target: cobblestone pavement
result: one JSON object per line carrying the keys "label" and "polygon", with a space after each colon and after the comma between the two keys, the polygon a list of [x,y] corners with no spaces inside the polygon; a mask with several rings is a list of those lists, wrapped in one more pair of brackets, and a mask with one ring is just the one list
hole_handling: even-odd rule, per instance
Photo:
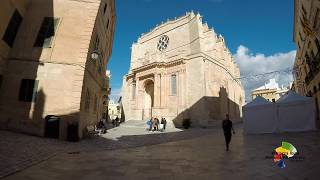
{"label": "cobblestone pavement", "polygon": [[[133,128],[137,128],[129,123],[114,129],[109,135],[101,137],[82,141],[78,143],[70,143],[45,139],[6,132],[0,132],[1,138],[1,163],[1,167],[16,166],[19,170],[19,165],[25,162],[21,153],[25,153],[27,159],[37,158],[43,161],[21,171],[5,177],[6,180],[27,179],[104,179],[113,180],[126,179],[176,179],[256,179],[319,179],[320,173],[320,132],[270,134],[243,136],[241,124],[235,126],[236,134],[232,137],[231,148],[230,152],[225,152],[223,135],[220,128],[200,129],[191,129],[186,131],[150,134],[140,127],[138,135],[120,136],[126,129],[130,135]],[[287,166],[283,169],[276,166],[272,159],[269,159],[265,156],[271,156],[272,150],[279,146],[283,140],[290,142],[297,148],[299,157],[304,160],[294,161],[289,159],[285,161]],[[3,134],[10,137],[3,139]],[[18,143],[10,143],[14,140]],[[7,145],[7,150],[3,145]],[[39,158],[39,154],[44,158]]]}
{"label": "cobblestone pavement", "polygon": [[25,135],[6,131],[0,131],[0,178],[4,177],[48,159],[62,153],[66,153],[75,154],[81,152],[111,150],[136,147],[163,143],[173,141],[175,141],[192,138],[205,135],[211,132],[209,129],[192,129],[185,131],[169,126],[166,132],[151,132],[144,130],[146,129],[145,122],[137,121],[130,121],[120,125],[119,127],[109,129],[107,133],[97,137],[82,140],[82,141],[74,143],[58,140]]}

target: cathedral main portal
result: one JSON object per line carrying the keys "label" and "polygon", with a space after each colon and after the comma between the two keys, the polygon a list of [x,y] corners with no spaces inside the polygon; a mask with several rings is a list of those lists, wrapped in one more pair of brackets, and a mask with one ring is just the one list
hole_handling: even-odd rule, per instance
{"label": "cathedral main portal", "polygon": [[142,113],[143,113],[142,116],[144,120],[150,119],[152,116],[152,108],[154,104],[154,82],[151,80],[146,80],[144,84],[144,94],[143,103],[144,107]]}

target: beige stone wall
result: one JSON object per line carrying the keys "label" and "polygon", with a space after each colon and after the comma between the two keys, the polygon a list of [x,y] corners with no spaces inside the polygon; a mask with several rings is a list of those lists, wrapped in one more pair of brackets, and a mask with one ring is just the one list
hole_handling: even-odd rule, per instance
{"label": "beige stone wall", "polygon": [[[94,125],[102,116],[104,108],[102,104],[103,102],[103,97],[106,93],[106,80],[105,69],[112,51],[112,44],[114,31],[115,9],[113,0],[90,0],[86,1],[66,0],[32,0],[29,5],[26,12],[12,49],[9,52],[8,63],[1,92],[1,109],[0,113],[1,117],[1,126],[26,132],[39,135],[44,135],[44,117],[47,115],[57,115],[61,117],[60,128],[60,138],[65,140],[67,131],[67,124],[79,124],[79,135],[81,138],[88,125]],[[60,18],[51,46],[47,48],[37,47],[33,46],[43,19],[45,16]],[[20,85],[22,79],[34,79],[39,81],[37,97],[36,102],[31,102],[27,103],[18,101]],[[101,63],[101,71],[99,71],[99,63],[91,61],[91,54],[94,50],[98,50],[102,56]],[[84,110],[85,94],[87,88],[91,91],[91,102],[89,111]],[[99,40],[98,49],[94,49],[96,36],[99,36]],[[95,101],[96,108],[92,107]],[[106,23],[109,22],[108,29]]]}
{"label": "beige stone wall", "polygon": [[[1,0],[0,13],[0,34],[1,40],[4,35],[7,28],[9,22],[16,8],[24,18],[30,0],[3,0],[2,2]],[[0,75],[3,75],[6,65],[6,61],[8,57],[9,53],[11,49],[2,39],[0,42]]]}
{"label": "beige stone wall", "polygon": [[320,102],[319,104],[320,94],[319,92],[320,88],[320,35],[320,2],[316,0],[295,0],[294,15],[294,32],[293,37],[297,47],[296,57],[294,66],[295,74],[294,89],[300,94],[314,97],[316,103],[317,115],[318,113],[317,120],[320,116]]}
{"label": "beige stone wall", "polygon": [[[233,61],[230,52],[226,47],[222,36],[218,36],[204,24],[202,22],[202,17],[198,14],[188,13],[184,16],[167,22],[156,27],[149,32],[142,35],[132,47],[131,66],[128,75],[124,77],[123,84],[123,106],[126,119],[146,119],[145,109],[147,99],[145,87],[146,82],[153,83],[154,88],[152,114],[153,117],[165,117],[170,120],[173,120],[177,125],[181,124],[182,120],[188,118],[192,119],[194,125],[203,126],[207,126],[210,121],[224,118],[226,113],[230,113],[232,118],[237,119],[241,116],[241,107],[244,102],[244,91],[242,86],[238,79],[240,75],[239,69]],[[169,43],[166,49],[160,52],[157,48],[157,44],[159,40],[164,35],[169,36]],[[171,80],[172,75],[176,76],[177,93],[172,95]],[[221,91],[221,87],[224,93],[222,98]]]}

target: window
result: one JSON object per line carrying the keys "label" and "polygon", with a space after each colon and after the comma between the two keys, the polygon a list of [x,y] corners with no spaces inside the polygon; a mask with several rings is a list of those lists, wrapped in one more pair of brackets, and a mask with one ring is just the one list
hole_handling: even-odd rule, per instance
{"label": "window", "polygon": [[175,75],[171,75],[171,95],[176,95],[177,93],[177,84],[176,86],[177,82],[176,83],[177,79],[176,81],[176,75],[174,74]]}
{"label": "window", "polygon": [[275,101],[275,99],[272,99],[273,104]]}
{"label": "window", "polygon": [[107,8],[107,2],[104,6],[104,7],[103,11],[105,15]]}
{"label": "window", "polygon": [[7,44],[8,46],[12,47],[17,34],[22,21],[22,17],[18,11],[16,9],[15,11],[11,18],[4,35],[3,38],[3,39]]}
{"label": "window", "polygon": [[89,89],[87,89],[85,99],[85,109],[88,113],[90,106],[90,93]]}
{"label": "window", "polygon": [[19,101],[28,102],[34,102],[36,101],[36,97],[38,85],[38,81],[37,80],[29,79],[22,79],[20,87],[19,96]]}
{"label": "window", "polygon": [[315,30],[318,26],[318,22],[320,17],[319,16],[319,8],[317,8],[314,21],[313,27]]}
{"label": "window", "polygon": [[93,48],[94,46],[94,50],[99,50],[99,37],[100,36],[96,35],[96,39],[95,37]]}
{"label": "window", "polygon": [[320,51],[320,44],[317,38],[315,38],[315,42],[317,49],[318,54]]}
{"label": "window", "polygon": [[109,27],[109,18],[107,21],[107,30]]}
{"label": "window", "polygon": [[46,48],[51,47],[52,41],[55,34],[55,31],[57,26],[59,22],[59,18],[49,17],[44,17],[34,45],[36,47],[42,47]]}

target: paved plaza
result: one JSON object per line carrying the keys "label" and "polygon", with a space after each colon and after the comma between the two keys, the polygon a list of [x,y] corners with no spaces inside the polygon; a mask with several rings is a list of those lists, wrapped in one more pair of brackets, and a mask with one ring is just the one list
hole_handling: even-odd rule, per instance
{"label": "paved plaza", "polygon": [[[145,131],[145,122],[129,121],[114,129],[109,129],[107,134],[75,143],[29,136],[5,131],[0,131],[1,138],[0,143],[0,174],[2,178],[7,180],[28,179],[53,179],[106,179],[110,180],[149,179],[224,179],[319,179],[320,173],[320,132],[271,134],[246,136],[242,134],[242,124],[235,125],[236,134],[232,137],[231,148],[229,152],[225,152],[224,139],[220,127],[213,127],[205,129],[193,128],[186,130],[169,127],[166,133]],[[290,142],[297,148],[299,159],[285,161],[287,166],[283,169],[277,167],[271,158],[273,149],[279,146],[283,140]]]}

